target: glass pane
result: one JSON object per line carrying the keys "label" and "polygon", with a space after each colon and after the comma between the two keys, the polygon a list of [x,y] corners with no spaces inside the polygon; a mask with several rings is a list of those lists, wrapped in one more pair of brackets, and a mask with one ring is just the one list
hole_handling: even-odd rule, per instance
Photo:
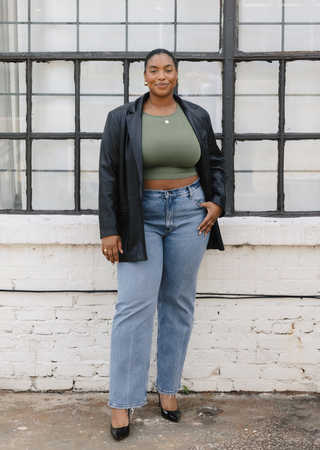
{"label": "glass pane", "polygon": [[319,0],[285,0],[285,18],[286,22],[310,22],[319,21],[320,15],[320,4]]}
{"label": "glass pane", "polygon": [[144,79],[143,75],[144,69],[144,63],[142,62],[135,62],[130,64],[130,86],[129,84],[130,95],[142,95],[146,92],[148,91],[148,87],[144,86]]}
{"label": "glass pane", "polygon": [[76,22],[76,0],[31,0],[31,22]]}
{"label": "glass pane", "polygon": [[253,172],[249,173],[235,173],[235,211],[273,211],[277,209],[277,173],[262,173]]}
{"label": "glass pane", "polygon": [[281,25],[247,25],[239,25],[239,50],[246,52],[264,52],[281,51]]}
{"label": "glass pane", "polygon": [[270,95],[278,93],[278,79],[279,65],[277,61],[270,63],[262,61],[257,61],[248,63],[244,62],[238,64],[236,68],[236,95],[246,95],[259,94]]}
{"label": "glass pane", "polygon": [[74,94],[75,90],[74,75],[74,63],[65,61],[52,61],[49,63],[33,63],[33,93],[45,93]]}
{"label": "glass pane", "polygon": [[0,142],[0,209],[7,209],[20,210],[26,208],[26,176],[25,153],[25,141],[8,140],[2,139]]}
{"label": "glass pane", "polygon": [[179,94],[184,95],[192,94],[205,95],[221,95],[222,91],[222,68],[221,63],[215,62],[187,62],[183,61],[179,63]]}
{"label": "glass pane", "polygon": [[5,4],[5,8],[2,9],[0,19],[2,21],[16,22],[18,21],[22,22],[24,21],[28,21],[28,2],[25,0],[17,0],[13,1],[8,0],[5,2],[1,2]]}
{"label": "glass pane", "polygon": [[285,198],[285,211],[320,211],[320,173],[311,173],[295,172],[293,173],[285,173],[284,176]]}
{"label": "glass pane", "polygon": [[70,140],[64,141],[40,140],[42,141],[33,141],[32,154],[32,206],[34,210],[55,210],[74,209],[74,142]]}
{"label": "glass pane", "polygon": [[79,0],[79,14],[80,22],[125,22],[125,0]]}
{"label": "glass pane", "polygon": [[320,25],[312,25],[300,24],[298,25],[285,25],[284,50],[287,51],[320,51]]}
{"label": "glass pane", "polygon": [[0,132],[24,132],[26,129],[26,101],[25,96],[21,95],[8,95],[0,94]]}
{"label": "glass pane", "polygon": [[295,61],[293,62],[288,62],[286,68],[286,94],[290,95],[303,94],[320,95],[320,61]]}
{"label": "glass pane", "polygon": [[209,113],[212,124],[213,130],[217,133],[222,131],[222,97],[204,97],[206,96],[196,97],[190,96],[186,97],[182,96],[185,100],[190,101],[202,107]]}
{"label": "glass pane", "polygon": [[125,51],[125,25],[80,25],[79,30],[80,51]]}
{"label": "glass pane", "polygon": [[239,0],[239,22],[282,22],[282,4],[281,0],[277,1],[255,0]]}
{"label": "glass pane", "polygon": [[128,0],[128,18],[129,22],[174,22],[174,0]]}
{"label": "glass pane", "polygon": [[289,141],[285,143],[284,176],[285,202],[285,211],[320,211],[320,140],[311,140],[309,141]]}
{"label": "glass pane", "polygon": [[278,101],[277,97],[266,96],[254,97],[241,97],[237,96],[235,100],[235,131],[243,133],[260,133],[277,132],[278,128]]}
{"label": "glass pane", "polygon": [[234,159],[235,175],[235,209],[238,211],[268,211],[277,209],[277,175],[278,153],[276,141],[248,141],[242,142],[238,141],[235,146],[235,155]]}
{"label": "glass pane", "polygon": [[193,0],[177,0],[177,18],[178,22],[220,22],[220,0],[197,0],[196,2]]}
{"label": "glass pane", "polygon": [[252,62],[250,63],[241,63],[237,65],[236,72],[235,122],[235,128],[236,132],[276,132],[278,128],[278,100],[277,96],[278,88],[278,73],[279,67],[277,62],[270,63],[264,62]]}
{"label": "glass pane", "polygon": [[277,141],[264,141],[243,141],[245,142],[238,141],[235,146],[234,167],[236,172],[243,171],[277,171],[278,157]]}
{"label": "glass pane", "polygon": [[286,117],[285,126],[285,131],[290,132],[319,132],[320,126],[320,98],[316,96],[286,96],[285,105],[285,113]]}
{"label": "glass pane", "polygon": [[0,51],[5,53],[18,52],[28,52],[28,25],[4,24],[0,24],[0,31],[1,35],[0,44]]}
{"label": "glass pane", "polygon": [[31,52],[43,52],[66,51],[76,51],[76,25],[32,25],[31,30]]}
{"label": "glass pane", "polygon": [[166,25],[160,24],[158,25],[128,25],[128,32],[129,39],[128,50],[131,51],[149,51],[154,48],[165,48],[169,50],[169,51],[173,51],[174,47],[174,25]]}
{"label": "glass pane", "polygon": [[82,140],[81,143],[81,209],[91,209],[95,210],[98,209],[98,173],[99,161],[100,145],[101,141],[95,140]]}
{"label": "glass pane", "polygon": [[177,51],[196,52],[219,52],[219,43],[220,29],[219,25],[212,25],[203,24],[199,25],[177,25]]}
{"label": "glass pane", "polygon": [[102,94],[123,94],[124,87],[123,84],[123,67],[122,62],[89,61],[89,62],[81,62],[81,93]]}
{"label": "glass pane", "polygon": [[122,96],[103,97],[81,96],[80,104],[81,112],[81,131],[101,132],[103,131],[106,119],[109,112],[110,111],[124,103],[124,97]]}
{"label": "glass pane", "polygon": [[72,96],[68,97],[64,96],[33,96],[33,131],[38,132],[73,132],[75,127],[75,110],[74,99]]}
{"label": "glass pane", "polygon": [[[28,2],[27,2],[24,0],[18,0],[17,3],[17,10],[16,8],[17,16],[17,20],[20,22],[27,22],[28,20]],[[9,19],[10,21],[14,21],[16,20],[13,15]],[[11,4],[14,2],[7,2]]]}
{"label": "glass pane", "polygon": [[4,63],[0,62],[0,132],[21,132],[26,130],[26,101],[25,94],[26,90],[25,71],[25,63]]}

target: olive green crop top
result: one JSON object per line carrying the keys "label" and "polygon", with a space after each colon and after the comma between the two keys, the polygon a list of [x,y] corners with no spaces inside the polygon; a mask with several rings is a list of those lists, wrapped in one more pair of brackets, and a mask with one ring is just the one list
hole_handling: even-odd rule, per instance
{"label": "olive green crop top", "polygon": [[142,144],[143,166],[143,180],[168,179],[179,179],[197,175],[196,164],[199,160],[201,154],[200,145],[192,127],[178,103],[177,108],[175,112],[168,117],[169,123],[165,124],[165,118],[161,116],[154,116],[143,112],[142,117]]}

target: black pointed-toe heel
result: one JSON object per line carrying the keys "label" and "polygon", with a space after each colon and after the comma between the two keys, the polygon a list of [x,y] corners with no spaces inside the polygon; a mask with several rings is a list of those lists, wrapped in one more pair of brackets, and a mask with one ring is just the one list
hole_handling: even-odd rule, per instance
{"label": "black pointed-toe heel", "polygon": [[121,440],[125,438],[129,435],[130,431],[130,409],[127,410],[128,418],[128,425],[124,427],[116,428],[113,427],[111,423],[110,430],[111,434],[115,440]]}
{"label": "black pointed-toe heel", "polygon": [[162,417],[170,421],[174,422],[178,422],[180,419],[180,412],[179,407],[177,410],[171,411],[166,410],[162,408],[161,402],[160,393],[158,393],[159,401],[159,406],[161,407],[161,411]]}

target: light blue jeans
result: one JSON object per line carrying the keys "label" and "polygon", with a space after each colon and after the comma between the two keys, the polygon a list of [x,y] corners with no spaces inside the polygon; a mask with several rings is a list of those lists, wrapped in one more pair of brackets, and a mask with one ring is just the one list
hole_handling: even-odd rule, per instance
{"label": "light blue jeans", "polygon": [[174,394],[179,390],[182,372],[193,322],[197,275],[210,236],[199,235],[197,228],[205,217],[208,210],[198,204],[206,201],[199,180],[191,185],[181,188],[166,191],[158,190],[144,190],[143,206],[145,232],[148,260],[140,262],[119,263],[117,267],[118,279],[118,296],[115,315],[113,321],[111,343],[109,407],[121,409],[134,408],[144,405],[147,400],[147,389],[154,315],[157,306],[158,312],[157,360],[157,374],[156,389],[162,394]]}

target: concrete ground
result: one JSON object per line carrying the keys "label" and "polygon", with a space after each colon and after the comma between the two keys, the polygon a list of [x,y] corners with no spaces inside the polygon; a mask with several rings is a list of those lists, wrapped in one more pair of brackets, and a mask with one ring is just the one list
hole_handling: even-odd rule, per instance
{"label": "concrete ground", "polygon": [[157,450],[162,449],[201,450],[213,449],[220,450],[311,450],[320,449],[320,395],[248,394],[222,394],[212,393],[181,395],[177,396],[182,415],[178,425],[162,419],[155,394],[149,394],[147,405],[134,411],[130,436],[123,441],[115,442],[109,433],[110,411],[107,405],[107,395],[102,393],[16,393],[0,392],[0,450],[16,449],[21,450],[66,450],[139,449]]}

